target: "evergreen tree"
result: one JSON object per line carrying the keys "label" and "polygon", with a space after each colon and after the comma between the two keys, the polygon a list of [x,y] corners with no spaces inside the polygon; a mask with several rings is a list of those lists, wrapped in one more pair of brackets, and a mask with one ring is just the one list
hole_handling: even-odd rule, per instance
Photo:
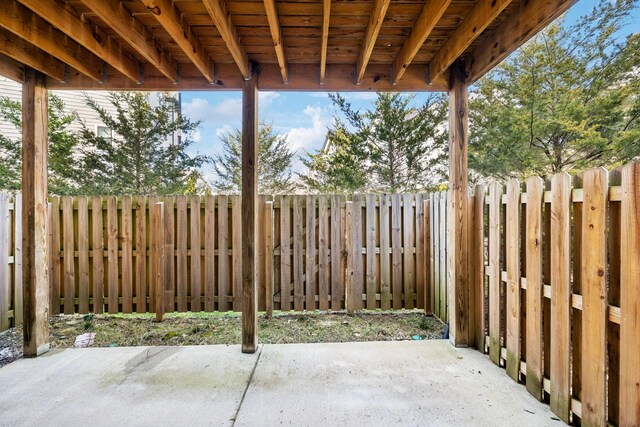
{"label": "evergreen tree", "polygon": [[[49,142],[48,169],[48,185],[50,194],[71,194],[75,192],[77,187],[76,182],[78,169],[77,165],[78,160],[74,155],[78,142],[76,135],[67,129],[77,118],[77,112],[68,112],[63,101],[54,94],[50,93],[48,101],[48,138]],[[20,139],[12,139],[0,134],[0,190],[19,190],[21,186],[22,155],[21,150],[22,143]],[[21,102],[13,101],[6,97],[0,97],[0,119],[9,122],[18,130],[22,130],[22,111]]]}
{"label": "evergreen tree", "polygon": [[414,96],[395,93],[379,93],[372,110],[355,111],[341,94],[330,94],[331,100],[346,119],[346,124],[336,117],[329,133],[330,142],[326,148],[302,161],[310,170],[309,175],[300,177],[311,190],[322,192],[329,191],[349,191],[403,192],[423,190],[436,187],[446,175],[447,138],[446,125],[447,103],[442,95],[432,95],[420,107],[413,107]]}
{"label": "evergreen tree", "polygon": [[640,34],[636,33],[621,42],[616,39],[616,32],[625,24],[631,10],[637,6],[637,0],[605,0],[574,25],[564,26],[562,21],[556,22],[531,40],[494,71],[481,80],[472,94],[470,105],[470,167],[481,175],[501,178],[537,175],[547,177],[554,173],[564,171],[576,171],[599,166],[612,167],[638,158],[640,152]]}
{"label": "evergreen tree", "polygon": [[[292,163],[295,152],[289,149],[286,137],[275,133],[271,125],[261,122],[259,125],[258,136],[258,191],[262,194],[284,194],[292,192],[296,185],[292,180]],[[213,166],[217,176],[212,183],[213,187],[219,192],[226,193],[237,193],[241,190],[242,176],[242,160],[241,131],[237,129],[226,133],[220,138],[223,144],[223,153],[214,156]]]}
{"label": "evergreen tree", "polygon": [[179,194],[188,190],[190,178],[193,172],[209,160],[205,155],[189,155],[186,150],[194,143],[189,137],[198,125],[176,111],[176,103],[174,99],[165,94],[159,94],[157,105],[152,105],[148,94],[140,92],[114,92],[109,94],[109,100],[116,110],[116,115],[111,114],[89,97],[86,98],[87,105],[97,112],[101,120],[112,132],[111,137],[99,136],[84,124],[80,133],[83,149],[83,155],[85,171],[82,175],[82,189],[85,194]]}

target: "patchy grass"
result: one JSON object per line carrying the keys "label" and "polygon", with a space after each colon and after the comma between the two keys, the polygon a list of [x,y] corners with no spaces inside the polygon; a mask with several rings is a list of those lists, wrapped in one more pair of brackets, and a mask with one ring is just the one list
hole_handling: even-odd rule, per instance
{"label": "patchy grass", "polygon": [[[51,344],[53,348],[73,347],[76,336],[88,332],[96,332],[94,347],[124,346],[174,345],[239,344],[241,339],[241,320],[239,313],[182,313],[178,314],[166,314],[164,322],[156,323],[152,314],[108,315],[64,315],[51,318]],[[328,314],[321,313],[303,314],[276,314],[270,319],[260,316],[258,334],[260,343],[307,343],[330,342],[408,340],[415,336],[424,339],[441,338],[444,325],[436,318],[417,312],[371,312],[351,315],[338,313]]]}

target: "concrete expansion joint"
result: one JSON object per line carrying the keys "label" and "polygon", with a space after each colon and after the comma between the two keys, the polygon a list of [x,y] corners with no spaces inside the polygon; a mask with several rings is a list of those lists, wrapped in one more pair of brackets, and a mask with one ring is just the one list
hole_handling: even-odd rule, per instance
{"label": "concrete expansion joint", "polygon": [[235,426],[236,421],[239,415],[241,408],[243,404],[248,390],[252,382],[257,366],[259,362],[260,358],[264,345],[259,345],[258,352],[256,359],[243,393],[234,416],[230,421],[232,421],[232,427]]}

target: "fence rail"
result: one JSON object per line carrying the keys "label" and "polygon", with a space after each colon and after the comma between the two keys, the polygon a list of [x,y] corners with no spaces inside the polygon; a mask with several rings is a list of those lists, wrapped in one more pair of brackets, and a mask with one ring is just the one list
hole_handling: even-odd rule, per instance
{"label": "fence rail", "polygon": [[[50,313],[140,313],[157,311],[156,274],[161,274],[165,312],[241,310],[241,207],[239,195],[192,196],[51,197],[49,209],[51,257],[48,269],[51,278]],[[424,196],[409,194],[378,195],[356,194],[351,197],[330,195],[309,196],[287,195],[258,198],[258,308],[262,311],[340,310],[422,308],[428,291],[426,254],[427,242]],[[21,321],[20,195],[0,194],[0,330]],[[153,266],[160,256],[163,267],[161,273]],[[162,243],[160,249],[153,244],[160,234]]]}
{"label": "fence rail", "polygon": [[592,169],[572,179],[568,174],[556,174],[546,184],[539,178],[530,178],[523,184],[513,179],[506,184],[492,183],[486,195],[484,186],[478,186],[473,197],[472,240],[475,244],[472,257],[472,328],[479,338],[475,341],[480,351],[487,351],[493,362],[505,367],[509,376],[526,384],[527,390],[537,399],[549,401],[553,412],[566,422],[579,418],[584,425],[635,425],[639,424],[640,344],[640,163],[635,163],[608,173],[605,169]]}

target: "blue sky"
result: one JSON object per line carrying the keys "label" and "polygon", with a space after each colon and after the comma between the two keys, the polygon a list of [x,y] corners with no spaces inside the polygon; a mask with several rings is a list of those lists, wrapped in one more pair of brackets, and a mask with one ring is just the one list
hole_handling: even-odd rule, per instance
{"label": "blue sky", "polygon": [[[335,111],[326,93],[290,92],[261,92],[259,100],[259,118],[271,124],[278,133],[287,135],[290,147],[298,151],[298,155],[303,155],[305,150],[314,151],[322,146],[327,128],[330,124]],[[202,124],[194,137],[196,143],[192,147],[193,151],[211,155],[221,152],[222,148],[220,137],[221,133],[240,127],[241,115],[241,92],[182,92],[183,112],[194,120],[201,120]],[[573,23],[582,15],[586,14],[597,4],[599,0],[580,0],[567,12],[566,23]],[[369,108],[376,95],[372,93],[345,93],[344,94],[356,109]],[[619,38],[640,31],[640,8],[636,7],[627,26],[619,34]],[[418,93],[414,102],[420,103],[426,95]],[[298,159],[293,169],[302,172],[302,167]],[[209,171],[204,170],[205,176],[211,178]]]}

